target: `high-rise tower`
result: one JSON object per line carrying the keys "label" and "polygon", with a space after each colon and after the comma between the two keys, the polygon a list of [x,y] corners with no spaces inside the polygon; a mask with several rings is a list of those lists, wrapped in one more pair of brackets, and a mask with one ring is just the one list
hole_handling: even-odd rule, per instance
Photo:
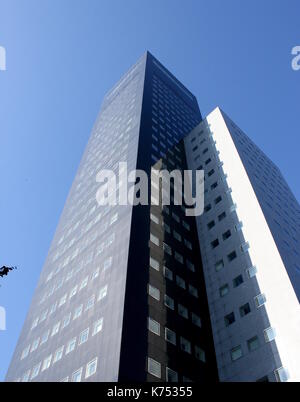
{"label": "high-rise tower", "polygon": [[[150,380],[167,381],[183,380],[200,381],[216,378],[215,360],[195,222],[186,222],[178,215],[168,225],[179,232],[184,224],[186,244],[194,246],[193,252],[179,243],[173,247],[173,254],[168,256],[168,272],[165,266],[165,254],[154,250],[155,258],[150,256],[150,227],[155,216],[162,225],[162,218],[152,213],[150,221],[150,206],[98,206],[96,196],[99,185],[96,180],[97,173],[105,168],[118,172],[119,162],[127,162],[127,169],[142,169],[149,174],[152,166],[202,119],[195,97],[150,54],[146,53],[127,73],[105,97],[99,114],[67,200],[7,375],[7,381],[142,381]],[[170,235],[160,229],[154,229],[162,241]],[[174,283],[163,275],[173,271]],[[180,151],[172,163],[181,163]],[[164,293],[167,280],[169,295]],[[192,340],[185,332],[191,332]]]}

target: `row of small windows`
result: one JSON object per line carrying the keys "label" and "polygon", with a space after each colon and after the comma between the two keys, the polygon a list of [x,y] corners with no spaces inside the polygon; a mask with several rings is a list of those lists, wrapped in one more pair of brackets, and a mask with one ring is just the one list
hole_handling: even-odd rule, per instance
{"label": "row of small windows", "polygon": [[[207,362],[206,361],[205,351],[203,349],[196,345],[195,344],[193,349],[190,341],[185,338],[181,336],[179,338],[179,344],[181,351],[185,352],[191,355],[193,350],[194,352],[194,356],[199,360],[203,362]],[[148,320],[148,330],[158,336],[162,335],[161,334],[161,327],[160,325],[161,324],[149,317]],[[177,342],[177,338],[176,333],[168,328],[165,328],[164,334],[165,338],[165,340],[175,346],[176,346]]]}
{"label": "row of small windows", "polygon": [[[26,382],[30,381],[34,381],[39,375],[39,374],[48,369],[51,365],[52,355],[50,355],[43,361],[34,366],[32,370],[26,371],[23,376],[19,381]],[[74,372],[71,377],[71,382],[81,382],[83,375],[86,380],[95,374],[97,370],[98,358],[94,358],[94,359],[87,363],[85,367],[85,374],[84,372],[84,368],[82,367]],[[69,376],[60,381],[67,382],[69,381]]]}

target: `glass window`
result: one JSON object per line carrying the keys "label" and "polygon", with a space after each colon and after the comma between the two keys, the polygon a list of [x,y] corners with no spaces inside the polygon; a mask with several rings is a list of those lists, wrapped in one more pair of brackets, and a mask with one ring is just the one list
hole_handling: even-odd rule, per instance
{"label": "glass window", "polygon": [[183,317],[184,318],[188,319],[188,312],[187,308],[180,304],[178,304],[178,311],[179,315]]}
{"label": "glass window", "polygon": [[235,322],[235,317],[234,312],[231,312],[231,313],[227,315],[224,318],[226,328],[227,327],[231,325]]}
{"label": "glass window", "polygon": [[235,361],[241,358],[242,356],[243,355],[241,346],[238,346],[232,349],[231,350],[231,357],[232,361]]}
{"label": "glass window", "polygon": [[266,302],[266,296],[263,294],[261,294],[259,295],[254,298],[255,302],[255,303],[257,307],[258,308],[265,304]]}
{"label": "glass window", "polygon": [[67,345],[66,352],[66,354],[68,354],[74,350],[76,345],[76,337],[72,339],[72,341],[71,339]]}
{"label": "glass window", "polygon": [[164,304],[169,308],[173,310],[174,310],[174,305],[175,307],[174,300],[172,298],[167,295],[165,295],[164,298]]}
{"label": "glass window", "polygon": [[62,356],[63,356],[64,346],[63,346],[58,349],[56,351],[54,355],[53,364],[60,360],[61,360]]}
{"label": "glass window", "polygon": [[159,262],[152,257],[150,257],[150,266],[154,269],[158,271],[159,271],[159,266],[160,268]]}
{"label": "glass window", "polygon": [[44,359],[43,365],[42,366],[42,370],[40,371],[44,371],[46,370],[50,367],[52,358],[52,354],[50,355]]}
{"label": "glass window", "polygon": [[226,296],[229,292],[229,288],[228,284],[227,284],[223,285],[223,286],[219,288],[220,297],[222,297]]}
{"label": "glass window", "polygon": [[201,318],[196,314],[192,312],[191,315],[192,323],[197,326],[201,328],[202,324],[201,322]]}
{"label": "glass window", "polygon": [[189,286],[189,293],[193,296],[197,298],[198,298],[198,288],[197,290],[194,286],[190,285]]}
{"label": "glass window", "polygon": [[82,372],[82,368],[80,368],[80,369],[73,373],[72,376],[72,382],[81,382]]}
{"label": "glass window", "polygon": [[105,296],[106,298],[107,293],[108,285],[105,285],[105,286],[101,288],[99,292],[98,301],[102,300]]}
{"label": "glass window", "polygon": [[257,336],[256,336],[252,338],[247,341],[248,350],[251,352],[254,351],[259,348],[259,340]]}
{"label": "glass window", "polygon": [[199,346],[195,346],[195,357],[199,360],[203,362],[206,362],[206,358],[205,351],[201,348]]}
{"label": "glass window", "polygon": [[80,305],[80,306],[76,308],[74,313],[73,320],[74,320],[80,317],[82,313],[83,307],[83,305]]}
{"label": "glass window", "polygon": [[150,241],[157,246],[159,246],[159,238],[151,233],[150,234]]}
{"label": "glass window", "polygon": [[270,327],[266,329],[265,328],[264,333],[265,341],[268,342],[270,342],[275,339],[276,335],[276,332],[274,328]]}
{"label": "glass window", "polygon": [[39,363],[35,366],[34,367],[31,374],[31,380],[37,377],[40,371],[41,363],[41,362]]}
{"label": "glass window", "polygon": [[160,324],[156,321],[149,317],[148,320],[148,329],[155,334],[159,336],[160,334]]}
{"label": "glass window", "polygon": [[94,336],[95,335],[101,331],[103,326],[103,318],[101,318],[94,323],[93,331],[92,335]]}
{"label": "glass window", "polygon": [[181,350],[185,351],[187,353],[191,354],[191,343],[189,341],[182,337],[180,337],[180,344]]}
{"label": "glass window", "polygon": [[247,315],[251,312],[251,308],[249,303],[248,303],[244,304],[244,305],[240,307],[239,312],[240,310],[240,316],[243,317]]}
{"label": "glass window", "polygon": [[160,299],[160,293],[159,289],[158,289],[153,286],[149,284],[148,288],[148,292],[150,296],[159,301]]}
{"label": "glass window", "polygon": [[169,382],[178,382],[178,376],[177,372],[176,372],[171,369],[167,367],[166,370],[166,381]]}
{"label": "glass window", "polygon": [[243,277],[244,276],[241,275],[237,276],[237,277],[233,279],[233,287],[235,288],[239,286],[244,282]]}
{"label": "glass window", "polygon": [[150,358],[148,358],[148,372],[152,375],[158,378],[161,378],[161,364],[155,360]]}
{"label": "glass window", "polygon": [[97,364],[98,360],[99,359],[95,358],[93,360],[88,363],[86,367],[86,371],[85,378],[88,378],[95,374],[97,370]]}
{"label": "glass window", "polygon": [[176,284],[183,289],[185,289],[186,288],[186,284],[184,280],[184,279],[177,275],[176,278]]}
{"label": "glass window", "polygon": [[174,345],[176,345],[176,333],[173,331],[167,328],[165,328],[165,337],[166,341]]}
{"label": "glass window", "polygon": [[89,328],[85,329],[84,332],[83,330],[79,336],[79,345],[83,344],[83,343],[87,342],[89,334]]}

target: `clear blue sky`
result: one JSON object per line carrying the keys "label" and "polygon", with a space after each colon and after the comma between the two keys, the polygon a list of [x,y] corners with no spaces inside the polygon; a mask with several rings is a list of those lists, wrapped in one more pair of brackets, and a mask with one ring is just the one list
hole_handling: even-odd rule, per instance
{"label": "clear blue sky", "polygon": [[7,72],[0,71],[0,174],[1,186],[0,209],[0,264],[18,265],[19,269],[1,281],[0,304],[7,309],[7,332],[0,332],[0,381],[4,377],[70,186],[104,94],[147,48],[197,96],[203,116],[207,114],[219,104],[280,168],[296,196],[300,201],[299,175],[300,115],[300,71],[296,72],[291,69],[291,48],[300,44],[300,0],[73,0],[0,0],[0,45],[5,46],[7,53]]}

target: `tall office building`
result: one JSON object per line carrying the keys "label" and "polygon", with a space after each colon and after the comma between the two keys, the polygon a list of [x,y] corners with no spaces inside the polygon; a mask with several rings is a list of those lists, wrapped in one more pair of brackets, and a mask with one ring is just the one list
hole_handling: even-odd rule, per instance
{"label": "tall office building", "polygon": [[300,292],[300,227],[299,222],[300,208],[277,167],[257,147],[220,109],[216,109],[193,130],[184,140],[189,169],[205,169],[205,207],[204,214],[197,218],[197,224],[217,361],[220,381],[300,381],[300,310],[299,306]]}
{"label": "tall office building", "polygon": [[149,175],[152,167],[173,147],[174,156],[167,163],[181,166],[185,163],[183,149],[175,146],[202,119],[195,97],[150,54],[146,53],[105,97],[61,217],[6,378],[7,381],[206,381],[217,379],[216,363],[195,219],[185,217],[182,209],[172,208],[167,211],[144,205],[97,206],[96,196],[99,186],[96,179],[98,171],[106,169],[118,172],[120,162],[127,162],[127,170],[142,169]]}

